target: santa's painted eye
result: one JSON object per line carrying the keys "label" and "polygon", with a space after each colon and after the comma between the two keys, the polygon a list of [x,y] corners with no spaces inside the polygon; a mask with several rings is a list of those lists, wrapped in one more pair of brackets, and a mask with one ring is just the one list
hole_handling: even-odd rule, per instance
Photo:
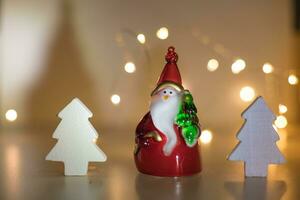
{"label": "santa's painted eye", "polygon": [[165,91],[162,93],[166,94],[168,92]]}
{"label": "santa's painted eye", "polygon": [[174,92],[171,91],[168,93],[172,94]]}

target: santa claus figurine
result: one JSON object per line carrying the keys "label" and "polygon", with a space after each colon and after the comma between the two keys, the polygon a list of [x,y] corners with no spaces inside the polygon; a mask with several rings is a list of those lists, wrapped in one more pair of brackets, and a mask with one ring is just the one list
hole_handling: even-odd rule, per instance
{"label": "santa claus figurine", "polygon": [[136,136],[135,138],[136,146],[134,155],[137,168],[141,173],[157,176],[162,176],[175,177],[192,175],[201,171],[201,162],[198,145],[198,139],[201,132],[199,127],[199,123],[197,115],[197,110],[193,102],[193,98],[189,91],[183,88],[180,73],[177,64],[178,57],[175,51],[174,47],[169,47],[165,58],[167,62],[158,81],[157,85],[151,94],[151,100],[150,111],[145,115],[136,128]]}

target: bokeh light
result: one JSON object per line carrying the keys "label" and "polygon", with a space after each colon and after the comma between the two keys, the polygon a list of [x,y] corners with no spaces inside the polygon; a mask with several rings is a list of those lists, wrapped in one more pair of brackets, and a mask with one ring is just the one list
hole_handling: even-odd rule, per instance
{"label": "bokeh light", "polygon": [[275,121],[275,125],[276,127],[281,129],[286,127],[288,124],[288,122],[285,116],[281,115],[277,116],[277,117]]}
{"label": "bokeh light", "polygon": [[267,74],[272,73],[274,69],[272,65],[269,63],[265,63],[262,68],[263,72]]}
{"label": "bokeh light", "polygon": [[207,64],[207,67],[208,71],[214,72],[213,71],[217,70],[217,69],[219,66],[219,62],[215,59],[210,59]]}
{"label": "bokeh light", "polygon": [[163,27],[159,29],[156,34],[159,39],[163,40],[168,38],[169,33],[167,28],[165,27]]}
{"label": "bokeh light", "polygon": [[212,132],[209,130],[206,129],[202,131],[200,138],[200,142],[204,144],[207,144],[211,142],[213,137]]}
{"label": "bokeh light", "polygon": [[282,114],[286,113],[288,110],[287,106],[283,105],[284,104],[279,104],[279,113]]}
{"label": "bokeh light", "polygon": [[127,62],[124,67],[124,68],[127,73],[134,73],[136,69],[135,64],[132,62]]}
{"label": "bokeh light", "polygon": [[298,82],[298,77],[296,75],[292,74],[290,76],[289,74],[288,80],[289,84],[294,85],[296,85]]}
{"label": "bokeh light", "polygon": [[137,36],[137,40],[142,44],[144,44],[146,41],[145,35],[143,34],[138,34]]}
{"label": "bokeh light", "polygon": [[120,103],[121,99],[119,95],[117,94],[115,94],[111,96],[111,101],[114,105],[118,105]]}
{"label": "bokeh light", "polygon": [[255,95],[255,91],[252,87],[248,86],[243,87],[240,91],[240,97],[243,101],[248,102],[254,99]]}
{"label": "bokeh light", "polygon": [[17,118],[17,114],[16,110],[12,109],[10,109],[6,112],[5,116],[8,121],[12,121],[11,122],[16,120]]}
{"label": "bokeh light", "polygon": [[237,59],[232,65],[231,67],[232,73],[237,74],[244,70],[246,67],[246,62],[242,59]]}

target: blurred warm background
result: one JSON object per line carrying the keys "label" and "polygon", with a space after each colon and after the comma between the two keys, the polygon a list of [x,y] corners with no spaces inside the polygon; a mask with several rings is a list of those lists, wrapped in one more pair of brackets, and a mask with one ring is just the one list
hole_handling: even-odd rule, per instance
{"label": "blurred warm background", "polygon": [[[300,152],[299,148],[300,88],[300,0],[189,0],[185,1],[173,0],[156,1],[126,0],[2,0],[1,4],[0,43],[1,47],[0,72],[0,199],[100,199],[111,200],[130,199],[135,200],[162,199],[166,200],[213,199],[300,199]],[[196,176],[172,179],[146,176],[137,172],[133,159],[134,139],[134,130],[139,120],[148,110],[150,95],[165,64],[164,55],[170,45],[175,46],[179,59],[178,63],[184,84],[193,94],[203,131],[200,140],[203,172]],[[58,141],[50,137],[60,121],[56,114],[75,97],[80,98],[95,115],[90,119],[100,136],[96,143],[107,154],[108,160],[104,163],[90,163],[88,177],[63,177],[63,163],[45,161],[45,157]],[[258,96],[263,96],[277,117],[275,124],[279,130],[280,140],[276,143],[288,162],[282,165],[270,165],[268,178],[244,178],[243,164],[239,162],[230,162],[225,159],[239,141],[234,136],[244,121],[240,113]]]}
{"label": "blurred warm background", "polygon": [[133,131],[139,119],[147,112],[150,94],[164,65],[164,56],[168,46],[174,45],[179,56],[179,65],[185,86],[193,93],[199,112],[199,116],[203,127],[213,130],[229,127],[239,127],[243,120],[239,115],[256,96],[262,95],[276,114],[281,116],[277,126],[284,127],[298,122],[299,116],[299,87],[298,83],[300,60],[299,11],[299,1],[284,1],[280,0],[266,1],[240,1],[236,0],[226,1],[213,0],[207,1],[134,1],[66,0],[29,0],[25,1],[9,0],[1,2],[1,81],[0,88],[1,128],[46,127],[54,128],[60,122],[56,115],[73,97],[78,97],[95,113],[91,121],[100,130],[120,129]]}

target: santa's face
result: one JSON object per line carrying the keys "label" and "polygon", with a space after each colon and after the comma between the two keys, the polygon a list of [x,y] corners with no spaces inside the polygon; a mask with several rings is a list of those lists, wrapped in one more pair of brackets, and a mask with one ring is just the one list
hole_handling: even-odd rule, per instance
{"label": "santa's face", "polygon": [[165,155],[170,155],[177,142],[177,138],[176,134],[174,130],[174,122],[179,109],[179,107],[181,100],[181,93],[173,88],[171,87],[167,87],[163,89],[154,94],[152,97],[150,108],[150,112],[151,114],[152,120],[156,128],[166,136],[167,140],[163,150],[164,150]]}
{"label": "santa's face", "polygon": [[181,96],[179,91],[178,91],[171,87],[167,87],[159,91],[152,96],[151,105],[152,106],[154,104],[159,104],[166,105],[166,107],[170,107],[171,105],[175,103],[176,104],[179,98],[177,97]]}

